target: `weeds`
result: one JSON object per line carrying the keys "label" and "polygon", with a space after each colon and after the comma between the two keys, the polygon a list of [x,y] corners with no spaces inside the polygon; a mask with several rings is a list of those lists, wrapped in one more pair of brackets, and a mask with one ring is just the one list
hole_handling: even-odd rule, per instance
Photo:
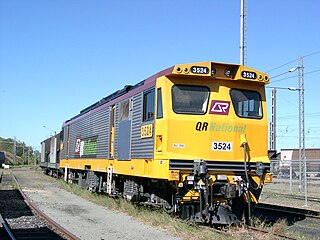
{"label": "weeds", "polygon": [[273,234],[282,234],[286,233],[288,224],[286,220],[282,219],[279,220],[275,223],[274,223],[270,229],[270,232]]}
{"label": "weeds", "polygon": [[259,218],[255,217],[254,216],[251,220],[251,226],[262,230],[268,230],[271,226],[271,224],[269,223],[267,223]]}
{"label": "weeds", "polygon": [[58,184],[64,189],[92,202],[96,204],[107,208],[108,209],[125,213],[134,218],[147,224],[164,229],[178,237],[185,239],[202,240],[208,240],[235,239],[239,240],[244,239],[277,239],[272,235],[275,233],[282,233],[286,226],[286,221],[281,221],[273,225],[267,224],[259,218],[252,218],[252,225],[261,229],[271,231],[267,238],[265,234],[258,233],[254,233],[245,228],[245,226],[240,226],[232,227],[225,232],[217,232],[212,229],[193,223],[189,223],[180,219],[179,217],[168,214],[162,210],[153,210],[149,208],[133,204],[121,198],[109,198],[104,195],[100,194],[91,193],[88,191],[75,184],[68,184],[62,180],[58,180]]}
{"label": "weeds", "polygon": [[[109,209],[118,211],[123,212],[133,217],[138,220],[148,224],[152,226],[159,227],[168,231],[175,235],[184,239],[207,240],[216,240],[221,239],[221,234],[215,232],[207,228],[203,228],[196,224],[192,223],[191,224],[184,221],[177,217],[168,214],[162,210],[158,210],[156,211],[146,207],[135,205],[121,198],[109,198],[104,195],[99,194],[91,193],[86,190],[75,184],[67,184],[62,180],[58,180],[58,185],[64,189],[92,202],[98,205],[105,207]],[[231,239],[226,236],[222,239]]]}
{"label": "weeds", "polygon": [[17,186],[11,174],[11,173],[5,171],[4,173],[3,171],[2,181],[0,185],[0,190],[8,190],[17,189]]}

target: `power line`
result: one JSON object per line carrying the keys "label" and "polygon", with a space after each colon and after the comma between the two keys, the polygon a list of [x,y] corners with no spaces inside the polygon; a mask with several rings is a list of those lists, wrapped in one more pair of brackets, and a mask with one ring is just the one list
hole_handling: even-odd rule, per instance
{"label": "power line", "polygon": [[[298,75],[294,75],[296,76],[293,76],[277,80],[271,82],[270,84],[277,82],[283,81],[289,79],[298,77]],[[320,69],[319,69],[305,73],[304,74],[304,75],[308,75],[313,73],[320,72]],[[270,88],[272,88],[271,86]]]}
{"label": "power line", "polygon": [[[295,128],[296,126],[288,128],[288,126],[291,126],[289,125],[284,129],[285,128],[281,128],[277,131],[281,133],[286,133],[297,132],[298,130],[299,129]],[[320,127],[316,128],[318,127],[309,127],[308,130],[307,134],[311,134],[311,135],[315,132],[316,132],[320,131],[320,128]],[[317,130],[318,128],[319,130]],[[312,133],[311,131],[312,129]]]}
{"label": "power line", "polygon": [[265,72],[267,73],[271,72],[280,68],[284,66],[289,65],[289,64],[297,61],[297,58],[293,60],[282,65],[267,71]]}
{"label": "power line", "polygon": [[[286,63],[272,69],[265,72],[267,73],[271,72],[287,65],[289,65],[289,64],[294,62],[298,60],[298,58],[295,59],[290,61]],[[312,56],[320,53],[320,51],[315,51],[317,52],[314,52],[310,54],[303,56],[304,58]]]}
{"label": "power line", "polygon": [[316,72],[320,72],[320,69],[316,70],[313,70],[315,71],[308,72],[303,75],[306,75],[311,74]]}
{"label": "power line", "polygon": [[[290,119],[299,117],[299,115],[295,115],[291,116],[282,116],[277,118],[280,119],[282,120],[285,119]],[[306,118],[311,119],[309,118],[314,119],[315,119],[320,117],[320,115],[316,115],[314,116],[306,116]]]}
{"label": "power line", "polygon": [[277,82],[283,81],[289,79],[293,78],[297,78],[299,76],[296,75],[294,76],[288,77],[281,79],[272,81],[270,84]]}
{"label": "power line", "polygon": [[320,51],[318,51],[304,56],[305,58],[308,57],[315,55],[320,53]]}
{"label": "power line", "polygon": [[[283,136],[278,138],[285,139],[283,138],[292,139],[297,139],[300,137],[296,136]],[[306,137],[306,140],[309,140],[320,139],[320,137]]]}
{"label": "power line", "polygon": [[[304,115],[307,117],[307,116],[312,117],[314,115],[316,115],[318,118],[318,114],[320,117],[320,112],[316,112],[312,113],[308,113]],[[288,118],[297,117],[300,115],[286,115],[288,116],[283,116],[277,118]]]}
{"label": "power line", "polygon": [[[280,129],[284,129],[289,128],[291,129],[296,127],[298,125],[296,124],[277,124],[277,125]],[[307,124],[307,126],[308,128],[313,130],[318,129],[320,129],[320,123],[315,124],[317,123],[313,124]],[[278,130],[281,131],[286,131],[284,130]]]}

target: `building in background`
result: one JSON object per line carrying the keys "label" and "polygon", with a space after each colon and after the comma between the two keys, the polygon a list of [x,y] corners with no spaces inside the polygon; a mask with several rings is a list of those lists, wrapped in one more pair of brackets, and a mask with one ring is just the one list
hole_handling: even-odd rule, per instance
{"label": "building in background", "polygon": [[[290,167],[291,169],[293,178],[298,178],[301,167],[301,165],[303,166],[303,160],[299,161],[299,149],[281,149],[280,154],[275,151],[269,151],[269,157],[271,160],[271,168],[273,173],[275,177],[290,177]],[[315,148],[311,149],[305,149],[306,156],[307,168],[307,177],[320,177],[320,148]],[[303,172],[303,167],[302,169]]]}

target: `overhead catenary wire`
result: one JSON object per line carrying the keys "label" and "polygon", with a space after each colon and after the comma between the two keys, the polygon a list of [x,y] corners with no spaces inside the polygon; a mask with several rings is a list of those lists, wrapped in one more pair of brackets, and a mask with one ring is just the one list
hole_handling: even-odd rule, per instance
{"label": "overhead catenary wire", "polygon": [[315,52],[304,56],[304,58],[312,56],[318,54],[320,54],[320,51],[317,51]]}
{"label": "overhead catenary wire", "polygon": [[[270,85],[271,84],[277,82],[283,81],[289,79],[293,78],[297,78],[298,76],[299,75],[295,75],[293,76],[284,78],[277,80],[271,81]],[[320,72],[320,69],[316,69],[318,70],[309,71],[311,72],[304,73],[304,75],[308,75],[313,73]],[[269,86],[269,88],[273,88],[271,87]]]}
{"label": "overhead catenary wire", "polygon": [[[312,113],[309,113],[305,114],[305,117],[320,117],[320,112],[316,112]],[[295,118],[299,116],[300,115],[297,114],[293,115],[289,115],[276,117],[281,119],[288,118]]]}
{"label": "overhead catenary wire", "polygon": [[286,63],[274,68],[270,70],[266,71],[266,73],[269,73],[273,71],[283,67],[289,65],[289,64],[297,61],[297,57],[296,59],[290,61]]}
{"label": "overhead catenary wire", "polygon": [[[281,68],[290,64],[291,63],[295,62],[299,59],[297,58],[295,58],[295,59],[281,65],[277,67],[271,69],[265,72],[268,73]],[[315,51],[317,52],[314,52],[310,54],[309,54],[302,56],[305,58],[310,57],[317,54],[320,54],[320,51]]]}

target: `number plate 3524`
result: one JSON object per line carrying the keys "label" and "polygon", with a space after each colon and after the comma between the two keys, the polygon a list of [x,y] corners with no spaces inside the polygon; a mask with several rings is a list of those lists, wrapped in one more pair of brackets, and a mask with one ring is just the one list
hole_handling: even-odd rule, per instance
{"label": "number plate 3524", "polygon": [[229,152],[233,151],[232,146],[232,142],[225,142],[213,141],[211,145],[211,150],[214,151],[218,151]]}

